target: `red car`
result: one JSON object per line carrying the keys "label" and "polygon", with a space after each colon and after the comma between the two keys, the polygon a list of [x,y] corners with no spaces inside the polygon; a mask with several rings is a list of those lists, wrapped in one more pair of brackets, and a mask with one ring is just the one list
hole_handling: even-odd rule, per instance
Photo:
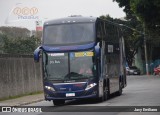
{"label": "red car", "polygon": [[159,65],[155,68],[154,69],[154,75],[160,75],[160,65]]}

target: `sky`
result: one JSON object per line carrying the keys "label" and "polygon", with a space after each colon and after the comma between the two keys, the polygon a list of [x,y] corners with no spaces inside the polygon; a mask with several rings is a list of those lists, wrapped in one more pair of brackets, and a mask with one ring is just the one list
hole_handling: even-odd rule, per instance
{"label": "sky", "polygon": [[[38,20],[45,22],[43,21],[54,19],[66,17],[73,15],[77,15],[88,16],[98,17],[102,15],[109,15],[114,18],[120,18],[125,17],[125,13],[123,12],[123,8],[119,8],[118,4],[112,0],[0,0],[0,26],[15,26],[29,28],[27,29],[33,30],[37,27],[35,21]],[[29,17],[32,15],[32,18]]]}

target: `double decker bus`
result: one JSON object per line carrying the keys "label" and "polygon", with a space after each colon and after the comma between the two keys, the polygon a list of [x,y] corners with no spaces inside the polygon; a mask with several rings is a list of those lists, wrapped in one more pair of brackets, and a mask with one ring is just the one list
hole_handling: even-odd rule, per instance
{"label": "double decker bus", "polygon": [[122,90],[126,85],[125,58],[125,54],[124,41],[122,36],[120,27],[116,24],[94,17],[68,17],[64,18],[48,21],[44,23],[43,30],[42,45],[37,48],[34,52],[34,59],[37,63],[40,58],[40,52],[42,52],[42,71],[44,90],[44,94],[45,100],[49,101],[53,101],[54,105],[64,104],[66,100],[76,99],[93,98],[103,101],[109,98],[110,94],[115,93],[122,95]]}

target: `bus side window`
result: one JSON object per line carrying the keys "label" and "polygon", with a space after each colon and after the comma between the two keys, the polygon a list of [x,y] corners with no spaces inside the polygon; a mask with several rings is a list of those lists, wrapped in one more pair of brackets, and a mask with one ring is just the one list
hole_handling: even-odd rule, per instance
{"label": "bus side window", "polygon": [[97,26],[96,36],[99,42],[100,41],[103,39],[104,39],[103,24],[101,23],[100,22]]}

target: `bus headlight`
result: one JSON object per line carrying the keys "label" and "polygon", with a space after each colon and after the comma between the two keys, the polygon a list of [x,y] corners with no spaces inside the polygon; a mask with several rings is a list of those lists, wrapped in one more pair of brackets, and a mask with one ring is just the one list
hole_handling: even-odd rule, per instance
{"label": "bus headlight", "polygon": [[92,83],[88,85],[85,90],[88,90],[92,88],[97,85],[96,83]]}
{"label": "bus headlight", "polygon": [[54,88],[49,86],[45,86],[46,89],[50,91],[55,91],[55,89]]}

